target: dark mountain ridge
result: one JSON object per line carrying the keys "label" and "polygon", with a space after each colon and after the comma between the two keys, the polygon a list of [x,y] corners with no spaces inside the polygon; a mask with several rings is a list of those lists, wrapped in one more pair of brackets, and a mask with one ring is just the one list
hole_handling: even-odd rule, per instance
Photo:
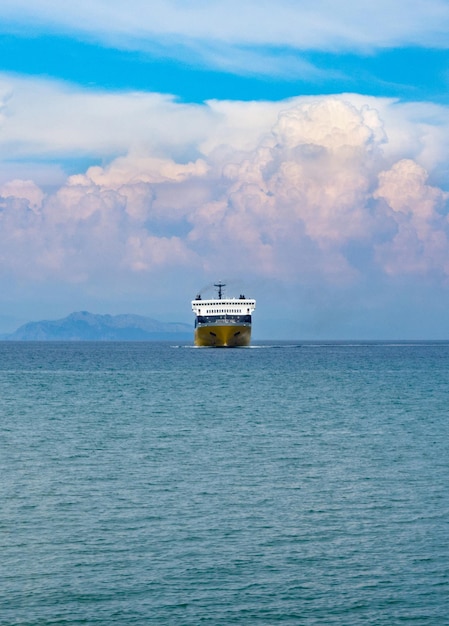
{"label": "dark mountain ridge", "polygon": [[188,340],[192,338],[192,326],[182,323],[165,323],[143,316],[130,314],[112,315],[100,315],[82,311],[72,313],[63,319],[55,320],[46,320],[26,323],[10,334],[2,337],[7,340],[28,341],[49,341],[53,340],[68,341],[146,341],[169,340]]}

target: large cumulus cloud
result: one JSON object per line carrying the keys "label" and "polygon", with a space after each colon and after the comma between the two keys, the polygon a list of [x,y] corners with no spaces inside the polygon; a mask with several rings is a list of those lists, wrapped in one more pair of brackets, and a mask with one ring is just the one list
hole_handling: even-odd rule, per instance
{"label": "large cumulus cloud", "polygon": [[[168,271],[190,272],[197,276],[240,275],[272,279],[302,285],[318,280],[329,284],[354,284],[373,271],[389,276],[433,274],[445,280],[449,273],[447,193],[431,181],[432,173],[426,165],[437,171],[442,150],[430,132],[424,137],[420,126],[414,139],[408,136],[401,142],[397,125],[392,131],[387,120],[394,118],[394,104],[353,96],[296,99],[277,104],[211,103],[201,111],[196,108],[175,121],[206,118],[210,132],[205,136],[204,129],[195,134],[195,124],[182,132],[191,157],[182,159],[142,142],[105,165],[96,165],[70,177],[57,189],[42,189],[32,180],[10,179],[0,187],[0,257],[2,274],[26,281],[62,281],[75,284],[128,282],[131,277],[160,278]],[[354,249],[365,251],[354,255]]]}

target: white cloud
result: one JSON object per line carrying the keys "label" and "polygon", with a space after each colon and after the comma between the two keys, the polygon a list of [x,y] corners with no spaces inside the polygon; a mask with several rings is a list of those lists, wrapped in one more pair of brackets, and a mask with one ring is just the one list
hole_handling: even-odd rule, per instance
{"label": "white cloud", "polygon": [[[449,158],[449,109],[421,103],[408,104],[352,94],[329,97],[300,97],[280,102],[209,102],[201,106],[183,104],[156,94],[110,94],[91,92],[52,82],[3,76],[3,112],[0,151],[11,177],[0,181],[0,284],[22,285],[24,290],[64,285],[78,294],[101,293],[103,299],[115,294],[146,293],[149,300],[172,293],[175,281],[190,293],[212,278],[234,276],[288,286],[289,292],[319,284],[320,288],[365,285],[375,275],[377,281],[431,276],[441,286],[449,279],[449,248],[448,197],[439,177]],[[76,174],[41,184],[36,163],[54,168],[55,162],[85,155],[96,164],[79,169]],[[35,93],[34,114],[26,108],[31,92]]]}
{"label": "white cloud", "polygon": [[[436,273],[445,278],[449,275],[447,195],[427,178],[447,153],[449,112],[443,107],[424,109],[424,105],[404,106],[397,102],[351,95],[298,98],[276,103],[211,102],[203,106],[190,106],[149,94],[102,95],[60,87],[54,83],[31,81],[33,87],[52,101],[47,109],[36,100],[39,128],[33,130],[34,120],[24,115],[24,97],[32,87],[15,78],[10,85],[0,149],[6,156],[6,146],[14,147],[12,158],[52,154],[71,155],[86,142],[89,153],[109,156],[109,164],[93,166],[69,178],[55,190],[42,190],[33,180],[13,178],[0,186],[0,241],[2,274],[23,281],[54,281],[83,285],[129,285],[137,275],[158,281],[174,270],[181,275],[241,274],[299,284],[321,281],[330,284],[355,283],[372,270],[373,264],[387,275]],[[65,104],[72,95],[80,105],[76,124],[81,138],[71,129],[59,137],[51,132],[55,124],[63,130],[68,120]],[[100,112],[99,100],[104,105],[108,121],[95,128],[92,119]],[[362,259],[349,252],[354,245],[367,251]],[[111,130],[120,126],[128,129],[111,138]],[[42,142],[24,140],[36,133]],[[183,145],[184,160],[178,159],[179,145]]]}
{"label": "white cloud", "polygon": [[[50,0],[3,0],[0,6],[1,31],[70,34],[107,45],[169,57],[235,72],[320,78],[321,72],[297,54],[305,50],[321,50],[333,52],[366,52],[391,47],[411,46],[448,47],[449,7],[445,0],[431,0],[420,2],[379,0],[375,3],[365,0],[359,2],[322,0],[262,2],[254,0],[203,1],[192,0],[181,3],[175,0],[131,0],[125,4],[120,0],[82,0],[55,3]],[[284,49],[281,62],[275,49],[279,47]]]}
{"label": "white cloud", "polygon": [[13,179],[0,186],[0,196],[6,199],[11,198],[22,200],[26,200],[30,208],[36,210],[40,208],[44,199],[45,195],[41,189],[31,180]]}
{"label": "white cloud", "polygon": [[137,155],[116,158],[108,168],[97,167],[90,167],[85,176],[77,176],[71,177],[71,182],[88,184],[92,182],[103,187],[110,186],[115,189],[118,185],[143,182],[144,183],[181,182],[193,176],[202,176],[207,173],[208,167],[204,160],[198,158],[195,162],[177,163],[170,159],[166,159]]}
{"label": "white cloud", "polygon": [[379,174],[379,186],[373,197],[383,199],[389,208],[389,216],[396,222],[396,232],[390,240],[376,247],[376,253],[380,263],[387,273],[394,274],[406,273],[415,274],[426,274],[433,272],[449,276],[448,216],[444,206],[449,198],[449,194],[429,185],[427,172],[413,161],[404,159],[394,164],[392,168]]}
{"label": "white cloud", "polygon": [[181,153],[188,150],[190,145],[202,138],[206,138],[213,122],[213,111],[203,106],[178,104],[171,96],[141,92],[113,93],[84,89],[55,81],[25,78],[0,73],[0,158],[22,158],[82,156],[107,157],[135,150],[155,154],[170,147],[171,151]]}
{"label": "white cloud", "polygon": [[131,0],[125,5],[119,0],[88,0],[66,1],[63,6],[47,0],[2,0],[0,15],[5,23],[30,23],[35,29],[56,30],[66,29],[71,32],[82,32],[106,40],[118,40],[143,46],[146,39],[152,36],[169,36],[230,43],[292,46],[301,49],[343,49],[391,46],[407,44],[448,46],[446,35],[449,23],[449,8],[445,0],[429,0],[425,3],[398,0],[394,3],[381,0],[374,4],[366,0],[360,0],[356,5],[348,0],[336,3],[331,0],[307,0],[300,3],[283,0],[274,3],[251,0],[229,0],[225,3],[215,0],[205,3],[201,0],[192,0],[180,3],[175,0],[154,0],[150,4],[144,0]]}
{"label": "white cloud", "polygon": [[[295,117],[294,106],[327,99],[311,96],[273,102],[209,101],[202,105],[180,103],[170,96],[141,92],[107,92],[85,89],[56,81],[28,78],[0,73],[0,158],[1,166],[0,183],[15,177],[27,178],[27,168],[47,184],[61,181],[61,163],[77,159],[103,161],[116,159],[113,169],[126,168],[132,153],[134,169],[140,160],[147,176],[152,172],[164,176],[156,159],[173,161],[181,169],[187,163],[207,160],[207,167],[240,158],[235,153],[255,150],[265,135],[270,135],[282,111],[293,110],[290,116]],[[376,113],[378,120],[371,145],[376,146],[382,143],[382,132],[388,132],[388,141],[382,144],[382,151],[391,162],[406,157],[417,159],[427,170],[433,171],[449,160],[449,107],[427,103],[402,103],[391,99],[370,97],[353,94],[342,94],[332,99],[351,103],[366,116]],[[330,121],[325,121],[321,130],[323,136],[318,141],[325,141],[325,133],[330,134],[335,142],[335,133]],[[339,132],[350,133],[341,119]],[[124,171],[123,177],[128,180],[132,173]],[[334,119],[330,110],[328,120]],[[288,124],[288,115],[282,123]],[[319,132],[315,124],[313,133]],[[137,167],[136,176],[141,176]]]}

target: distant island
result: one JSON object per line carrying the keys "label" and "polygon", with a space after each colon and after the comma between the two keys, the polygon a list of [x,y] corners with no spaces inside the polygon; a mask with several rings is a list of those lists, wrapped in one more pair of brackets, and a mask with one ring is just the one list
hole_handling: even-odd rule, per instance
{"label": "distant island", "polygon": [[129,314],[115,315],[100,315],[83,311],[72,313],[63,319],[38,321],[26,323],[10,334],[1,336],[3,340],[12,341],[147,341],[175,340],[183,341],[192,339],[192,328],[189,324],[181,323],[165,323],[143,316]]}

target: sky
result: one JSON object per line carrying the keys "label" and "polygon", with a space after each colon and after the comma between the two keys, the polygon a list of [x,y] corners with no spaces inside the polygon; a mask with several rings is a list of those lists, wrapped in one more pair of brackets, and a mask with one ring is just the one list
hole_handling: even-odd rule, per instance
{"label": "sky", "polygon": [[225,281],[229,297],[243,293],[258,300],[252,329],[254,339],[400,339],[417,340],[449,338],[449,2],[445,0],[350,1],[346,0],[127,0],[81,0],[58,3],[48,0],[1,0],[0,15],[0,333],[10,332],[29,320],[56,319],[82,309],[95,313],[135,313],[166,321],[192,322],[190,301],[199,292],[212,297],[214,281]]}

